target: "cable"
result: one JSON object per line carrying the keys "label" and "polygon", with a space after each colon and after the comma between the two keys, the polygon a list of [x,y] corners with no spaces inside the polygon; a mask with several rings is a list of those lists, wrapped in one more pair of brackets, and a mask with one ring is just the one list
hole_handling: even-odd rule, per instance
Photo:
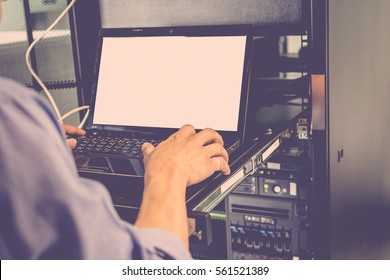
{"label": "cable", "polygon": [[81,106],[77,108],[73,109],[62,116],[57,120],[61,123],[62,123],[64,119],[65,119],[71,115],[75,113],[80,111],[88,109],[87,110],[86,116],[83,119],[81,123],[79,124],[79,128],[83,127],[84,124],[89,114],[89,106],[85,105],[86,106]]}
{"label": "cable", "polygon": [[30,59],[30,54],[35,45],[50,32],[75,4],[76,0],[72,0],[64,10],[52,24],[39,36],[31,43],[26,52],[26,58],[25,56],[27,66],[31,74],[41,87],[45,93],[53,107],[56,114],[59,122],[63,125],[63,120],[73,114],[82,110],[88,110],[82,121],[78,127],[81,128],[84,124],[89,114],[89,106],[82,106],[74,109],[62,116],[54,99],[49,91],[43,82],[39,77],[32,67]]}

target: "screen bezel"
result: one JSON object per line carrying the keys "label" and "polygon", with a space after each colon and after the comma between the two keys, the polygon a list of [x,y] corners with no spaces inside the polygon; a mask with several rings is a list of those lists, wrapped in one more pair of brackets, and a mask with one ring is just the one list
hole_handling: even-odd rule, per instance
{"label": "screen bezel", "polygon": [[172,134],[178,128],[167,128],[149,127],[129,126],[93,124],[94,112],[96,97],[100,65],[100,61],[104,37],[138,37],[169,36],[246,36],[246,45],[243,68],[243,73],[239,111],[237,132],[227,131],[218,131],[224,136],[234,135],[243,141],[245,127],[247,115],[248,99],[249,94],[250,66],[252,52],[253,32],[253,26],[249,25],[230,25],[228,26],[200,26],[178,27],[163,27],[141,28],[127,28],[101,29],[99,33],[94,72],[94,79],[91,96],[90,115],[89,115],[86,128],[101,131],[114,131],[126,133],[135,133],[154,134],[164,136]]}

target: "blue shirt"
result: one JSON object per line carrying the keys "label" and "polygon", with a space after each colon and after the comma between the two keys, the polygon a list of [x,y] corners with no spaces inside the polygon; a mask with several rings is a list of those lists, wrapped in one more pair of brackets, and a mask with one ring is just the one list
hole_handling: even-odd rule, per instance
{"label": "blue shirt", "polygon": [[138,228],[120,219],[114,208],[110,197],[104,186],[98,182],[79,177],[71,151],[66,142],[61,128],[51,110],[39,94],[12,81],[0,78],[0,259],[148,259],[191,259],[189,251],[177,236],[162,230],[149,228],[145,229]]}

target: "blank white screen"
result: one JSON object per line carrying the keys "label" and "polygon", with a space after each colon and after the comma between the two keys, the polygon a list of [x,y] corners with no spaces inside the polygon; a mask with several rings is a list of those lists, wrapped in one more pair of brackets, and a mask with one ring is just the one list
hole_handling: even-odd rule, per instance
{"label": "blank white screen", "polygon": [[185,124],[191,124],[200,129],[208,127],[218,130],[237,131],[243,72],[246,36],[231,36],[229,37],[140,37],[120,38],[112,37],[104,38],[100,65],[93,123],[98,124],[167,128],[178,128]]}

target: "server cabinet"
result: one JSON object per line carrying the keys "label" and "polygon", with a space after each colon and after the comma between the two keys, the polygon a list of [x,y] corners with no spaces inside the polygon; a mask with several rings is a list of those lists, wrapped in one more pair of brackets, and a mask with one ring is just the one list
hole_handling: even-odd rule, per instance
{"label": "server cabinet", "polygon": [[[390,154],[386,146],[389,141],[390,132],[387,128],[390,119],[388,107],[390,95],[390,61],[388,51],[390,47],[389,18],[386,13],[390,10],[390,3],[385,0],[366,1],[358,0],[244,1],[237,6],[238,1],[174,1],[110,1],[102,0],[86,4],[80,1],[75,11],[77,37],[79,41],[82,80],[85,86],[85,96],[88,101],[89,74],[92,70],[90,49],[93,49],[93,41],[85,40],[101,26],[110,27],[227,24],[251,23],[257,27],[259,37],[270,36],[298,35],[307,47],[302,54],[307,60],[306,70],[310,85],[307,107],[310,111],[309,118],[308,142],[312,150],[312,165],[310,170],[312,183],[311,241],[314,259],[388,259],[390,255],[390,228],[387,217],[390,213],[390,193],[389,180]],[[86,27],[83,18],[91,9],[100,12],[100,18],[95,20],[96,24]],[[264,57],[265,69],[272,70],[273,62]],[[222,5],[227,9],[218,9]]]}

